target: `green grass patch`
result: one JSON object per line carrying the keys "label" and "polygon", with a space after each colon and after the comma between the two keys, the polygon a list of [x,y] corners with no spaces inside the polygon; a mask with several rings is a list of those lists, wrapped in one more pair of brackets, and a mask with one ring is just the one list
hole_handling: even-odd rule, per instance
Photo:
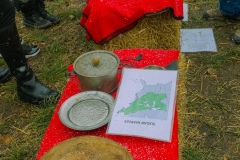
{"label": "green grass patch", "polygon": [[211,160],[209,156],[208,157],[207,153],[202,152],[196,149],[192,148],[189,147],[189,148],[184,149],[183,154],[182,152],[183,156],[183,159],[186,160]]}
{"label": "green grass patch", "polygon": [[52,116],[53,112],[55,108],[53,107],[56,105],[46,104],[45,107],[37,109],[35,114],[31,118],[33,125],[32,125],[34,130],[40,130],[38,129],[42,130],[46,129],[46,128],[48,125]]}
{"label": "green grass patch", "polygon": [[26,160],[26,158],[29,153],[30,150],[31,152],[31,146],[27,145],[18,145],[17,143],[13,143],[15,144],[12,144],[8,153],[8,156],[2,159],[3,160]]}
{"label": "green grass patch", "polygon": [[63,21],[64,20],[66,22],[75,20],[79,20],[82,15],[82,12],[76,9],[71,9],[73,10],[64,10],[63,12],[59,13],[59,15]]}

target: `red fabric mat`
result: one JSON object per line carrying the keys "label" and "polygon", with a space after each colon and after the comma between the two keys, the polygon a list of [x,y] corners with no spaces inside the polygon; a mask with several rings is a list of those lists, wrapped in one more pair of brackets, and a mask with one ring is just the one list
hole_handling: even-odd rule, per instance
{"label": "red fabric mat", "polygon": [[[107,135],[106,132],[107,125],[91,131],[76,131],[68,128],[63,125],[59,119],[58,112],[63,102],[73,95],[80,92],[78,78],[73,76],[69,80],[67,83],[60,99],[53,114],[52,118],[46,131],[35,160],[38,160],[49,150],[60,142],[77,136],[86,135],[93,135],[107,138],[111,139],[125,147],[131,154],[134,158],[134,160],[179,160],[178,149],[178,127],[177,112],[175,111],[172,140],[170,143],[143,138],[127,136]],[[120,59],[129,58],[134,57],[141,53],[143,57],[141,61],[132,61],[131,65],[140,68],[153,64],[158,65],[164,67],[169,64],[173,61],[178,60],[179,50],[160,50],[138,49],[131,49],[127,50],[117,50],[113,52],[118,55]],[[73,71],[73,66],[69,65],[68,69],[70,72]],[[114,98],[116,95],[116,91],[112,95]],[[119,80],[121,77],[119,73]]]}
{"label": "red fabric mat", "polygon": [[86,7],[84,8],[82,18],[80,19],[80,23],[86,30],[88,32],[87,37],[88,39],[92,38],[96,43],[104,43],[106,42],[115,36],[134,27],[137,23],[137,21],[147,14],[156,13],[160,12],[166,9],[171,9],[173,12],[173,16],[177,19],[183,19],[183,0],[88,0]]}

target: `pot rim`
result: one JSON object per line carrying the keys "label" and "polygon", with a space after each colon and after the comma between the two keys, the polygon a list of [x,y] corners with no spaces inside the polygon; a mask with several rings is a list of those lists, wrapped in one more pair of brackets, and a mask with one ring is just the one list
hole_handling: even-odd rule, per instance
{"label": "pot rim", "polygon": [[[93,50],[95,51],[91,51],[84,53],[81,55],[74,61],[73,66],[74,72],[79,76],[87,77],[92,78],[102,77],[107,75],[114,71],[118,72],[117,71],[118,67],[119,67],[120,61],[119,57],[114,53],[110,51],[104,50]],[[116,59],[117,63],[115,67],[110,71],[101,75],[93,76],[86,75],[81,73],[77,72],[76,67],[76,65],[79,60],[80,59],[87,54],[96,53],[94,52],[101,53],[107,53],[111,55]]]}

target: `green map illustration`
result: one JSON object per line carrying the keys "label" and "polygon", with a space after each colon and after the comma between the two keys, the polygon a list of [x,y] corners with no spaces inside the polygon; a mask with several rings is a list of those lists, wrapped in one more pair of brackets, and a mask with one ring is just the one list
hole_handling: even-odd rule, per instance
{"label": "green map illustration", "polygon": [[165,84],[147,85],[145,81],[144,80],[140,80],[141,84],[142,84],[142,88],[139,92],[135,93],[135,100],[131,101],[128,106],[123,106],[117,113],[125,116],[132,117],[144,118],[161,119],[167,119],[167,116],[169,101],[171,90],[171,84],[172,82]]}
{"label": "green map illustration", "polygon": [[167,107],[164,103],[163,103],[160,101],[166,98],[166,94],[157,94],[152,92],[148,92],[150,93],[147,93],[138,99],[132,102],[129,107],[125,108],[122,108],[118,113],[122,112],[126,115],[130,114],[131,113],[135,113],[142,110],[150,110],[157,109],[161,110],[166,111]]}

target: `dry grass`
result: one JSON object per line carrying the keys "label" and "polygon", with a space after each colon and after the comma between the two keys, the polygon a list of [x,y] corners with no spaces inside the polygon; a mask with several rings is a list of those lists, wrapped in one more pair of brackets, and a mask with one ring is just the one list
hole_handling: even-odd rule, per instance
{"label": "dry grass", "polygon": [[179,39],[180,35],[181,21],[177,20],[173,18],[170,11],[167,11],[160,14],[157,14],[153,16],[149,16],[145,17],[139,21],[137,25],[132,29],[117,36],[112,39],[109,42],[102,45],[97,45],[93,47],[96,49],[110,50],[111,51],[116,49],[139,48],[163,49],[179,49]]}

